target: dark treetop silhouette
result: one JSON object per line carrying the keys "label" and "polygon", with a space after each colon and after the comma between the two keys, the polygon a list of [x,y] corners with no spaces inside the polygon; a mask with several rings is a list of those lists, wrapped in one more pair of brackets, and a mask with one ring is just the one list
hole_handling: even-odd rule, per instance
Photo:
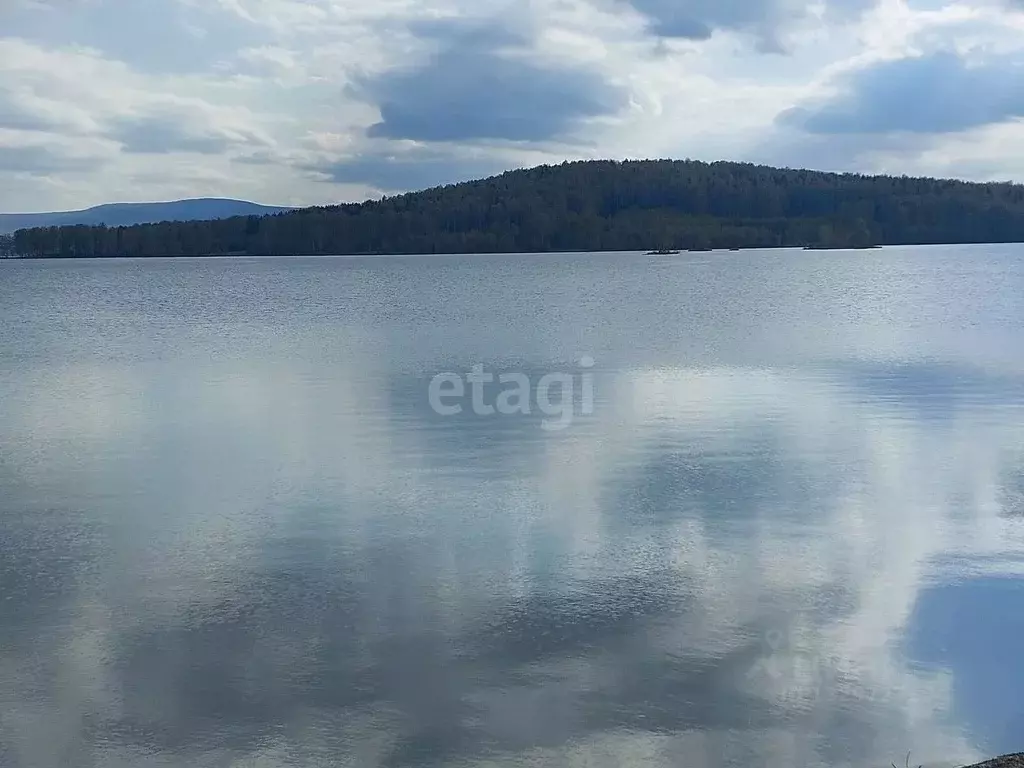
{"label": "dark treetop silhouette", "polygon": [[491,178],[355,204],[303,209],[265,217],[247,216],[214,221],[169,222],[128,227],[76,226],[22,230],[15,233],[11,250],[21,256],[39,257],[436,253],[683,249],[796,246],[853,248],[884,244],[967,243],[1024,241],[1024,186],[1007,183],[976,184],[963,181],[828,173],[724,162],[666,161],[589,161],[515,171]]}

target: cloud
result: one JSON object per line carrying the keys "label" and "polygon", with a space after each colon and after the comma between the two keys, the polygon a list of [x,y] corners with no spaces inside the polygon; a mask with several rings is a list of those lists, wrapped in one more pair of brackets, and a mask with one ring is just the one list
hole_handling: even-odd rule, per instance
{"label": "cloud", "polygon": [[132,118],[126,118],[116,121],[109,135],[122,144],[123,150],[130,153],[154,153],[161,154],[177,152],[189,152],[203,154],[219,154],[225,152],[232,144],[231,140],[225,135],[191,127],[178,115],[167,115]]}
{"label": "cloud", "polygon": [[427,33],[442,39],[441,50],[421,64],[364,78],[355,89],[363,98],[379,105],[382,120],[368,129],[370,138],[441,142],[500,140],[523,142],[539,142],[570,136],[585,120],[615,113],[626,103],[625,94],[597,73],[570,64],[545,62],[532,55],[525,41],[487,26],[469,31],[460,25],[448,27],[434,27]]}
{"label": "cloud", "polygon": [[[71,157],[100,156],[103,173],[0,179],[0,210],[79,208],[116,199],[228,196],[299,205],[346,201],[484,175],[507,168],[579,158],[663,156],[763,160],[785,155],[787,164],[925,173],[1018,174],[1023,162],[993,133],[980,142],[953,142],[956,126],[1017,112],[999,105],[990,84],[1012,95],[1015,66],[999,74],[1023,46],[1023,0],[876,0],[538,0],[512,7],[502,0],[383,0],[375,4],[338,0],[156,0],[145,7],[131,0],[0,1],[0,130],[18,134],[18,143],[53,147]],[[861,85],[855,73],[937,50],[959,52],[966,62],[984,56],[989,63],[955,66],[907,96],[896,90],[875,113],[850,100],[883,96],[897,68]],[[956,85],[948,79],[958,68],[976,73]],[[946,133],[923,133],[936,114]],[[857,111],[856,133],[845,132],[850,111]],[[892,133],[888,127],[910,123],[918,132]],[[901,135],[921,138],[917,144],[892,140]]]}
{"label": "cloud", "polygon": [[273,141],[260,126],[259,116],[237,100],[246,95],[246,84],[142,75],[118,61],[104,58],[99,52],[87,49],[50,50],[18,40],[0,40],[0,73],[7,82],[0,86],[0,128],[44,133],[67,140],[112,140],[121,144],[124,152],[131,154],[185,152],[220,155],[237,145],[269,146]]}
{"label": "cloud", "polygon": [[[651,31],[660,36],[702,40],[709,39],[716,30],[742,31],[758,35],[766,47],[778,49],[782,34],[793,24],[814,18],[814,6],[804,0],[627,0],[631,5],[648,19]],[[825,0],[824,9],[832,14],[858,13],[871,5],[873,0]]]}
{"label": "cloud", "polygon": [[[771,29],[793,14],[793,4],[778,0],[684,0],[631,0],[632,5],[649,19],[652,30],[660,36],[696,39],[708,39],[715,29]],[[796,8],[797,13],[803,12],[803,8]]]}
{"label": "cloud", "polygon": [[103,164],[102,158],[77,156],[41,145],[15,146],[0,145],[0,172],[45,176],[49,174],[95,170]]}
{"label": "cloud", "polygon": [[924,56],[881,62],[847,76],[839,93],[825,100],[795,107],[781,113],[778,122],[816,134],[877,134],[894,133],[935,134],[953,133],[1024,116],[1024,72],[1019,61],[1002,59],[974,65],[955,53],[940,52]]}
{"label": "cloud", "polygon": [[76,46],[102,51],[106,57],[130,63],[134,70],[150,73],[191,73],[207,71],[225,57],[225,53],[243,45],[255,45],[266,39],[261,27],[237,24],[234,16],[212,5],[192,6],[181,0],[160,0],[144,3],[126,0],[65,1],[51,0],[15,6],[13,19],[4,20],[24,37],[56,46]]}
{"label": "cloud", "polygon": [[22,95],[7,89],[0,87],[0,129],[27,131],[37,131],[46,130],[56,127],[59,123],[49,116],[43,114],[26,103]]}
{"label": "cloud", "polygon": [[222,136],[190,134],[173,122],[166,122],[156,118],[141,118],[143,119],[125,121],[118,126],[111,135],[122,143],[124,151],[132,153],[152,153],[193,152],[203,154],[218,154],[224,151],[230,146],[230,142]]}
{"label": "cloud", "polygon": [[413,189],[424,189],[492,175],[506,169],[509,165],[500,158],[488,156],[466,159],[450,152],[421,148],[411,152],[372,151],[310,168],[331,181],[337,183],[366,185],[378,190],[389,192]]}

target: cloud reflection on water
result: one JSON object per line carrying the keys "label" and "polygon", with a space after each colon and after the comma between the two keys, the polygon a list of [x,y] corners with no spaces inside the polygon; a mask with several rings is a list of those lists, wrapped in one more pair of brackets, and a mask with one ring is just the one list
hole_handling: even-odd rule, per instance
{"label": "cloud reflection on water", "polygon": [[[0,557],[5,599],[0,605],[0,754],[15,765],[53,765],[64,759],[101,766],[314,765],[349,755],[355,765],[719,765],[754,761],[771,765],[885,765],[907,754],[924,763],[960,764],[1002,747],[1006,732],[980,727],[962,690],[983,673],[976,651],[946,657],[920,642],[922,635],[956,644],[971,629],[950,621],[948,589],[984,576],[1023,574],[1024,523],[1014,509],[1022,457],[1019,371],[923,361],[813,361],[774,368],[761,365],[652,365],[640,349],[632,366],[616,359],[599,374],[596,412],[562,433],[545,433],[536,419],[440,419],[428,409],[426,377],[388,360],[406,344],[368,321],[336,339],[315,322],[304,329],[212,322],[192,331],[192,344],[223,353],[201,362],[184,342],[166,359],[102,358],[57,369],[43,359],[0,374],[0,412],[7,436],[0,471],[5,517]],[[474,337],[434,351],[438,370],[484,342]],[[461,359],[499,369],[510,361]],[[994,592],[994,632],[1002,598]],[[273,355],[256,354],[271,337]]]}

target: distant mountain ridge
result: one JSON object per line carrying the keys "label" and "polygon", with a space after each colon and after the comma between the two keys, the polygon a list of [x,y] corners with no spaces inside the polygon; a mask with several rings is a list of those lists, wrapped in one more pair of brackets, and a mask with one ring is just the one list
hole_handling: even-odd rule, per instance
{"label": "distant mountain ridge", "polygon": [[8,234],[24,228],[83,225],[93,226],[104,225],[112,227],[154,223],[169,221],[219,220],[239,216],[263,216],[293,210],[287,207],[267,206],[241,200],[214,198],[200,198],[164,202],[142,203],[111,203],[77,211],[15,214],[0,214],[0,234]]}

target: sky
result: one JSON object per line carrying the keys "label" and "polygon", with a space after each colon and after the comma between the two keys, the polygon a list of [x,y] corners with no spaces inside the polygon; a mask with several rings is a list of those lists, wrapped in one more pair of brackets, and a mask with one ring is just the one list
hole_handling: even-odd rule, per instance
{"label": "sky", "polygon": [[815,169],[1024,181],[1024,0],[415,0],[0,0],[0,212],[22,212],[75,209],[108,202],[224,196],[282,205],[329,204],[418,189],[566,159],[684,158],[745,161]]}

